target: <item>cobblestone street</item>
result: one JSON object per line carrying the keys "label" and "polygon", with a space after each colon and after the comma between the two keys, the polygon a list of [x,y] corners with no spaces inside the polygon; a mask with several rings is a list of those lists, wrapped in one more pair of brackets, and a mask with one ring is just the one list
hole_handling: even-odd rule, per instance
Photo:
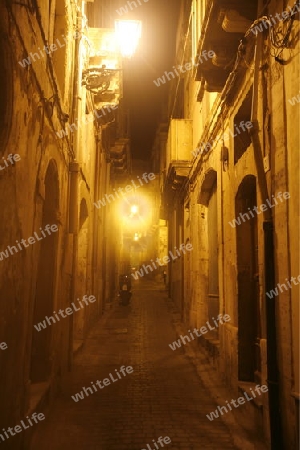
{"label": "cobblestone street", "polygon": [[[72,372],[64,383],[64,390],[46,414],[46,420],[38,426],[30,450],[126,450],[155,449],[154,442],[161,436],[171,438],[171,443],[164,448],[185,450],[234,449],[232,435],[221,419],[210,422],[205,415],[218,407],[202,384],[193,365],[181,349],[173,353],[169,347],[176,337],[167,301],[167,295],[162,284],[142,280],[134,284],[131,305],[126,307],[119,305],[98,322],[90,334],[83,349],[76,355]],[[115,369],[119,370],[122,365],[132,366],[134,371],[121,379],[94,393],[76,402],[70,397],[97,380],[102,380],[111,373],[115,374]]]}

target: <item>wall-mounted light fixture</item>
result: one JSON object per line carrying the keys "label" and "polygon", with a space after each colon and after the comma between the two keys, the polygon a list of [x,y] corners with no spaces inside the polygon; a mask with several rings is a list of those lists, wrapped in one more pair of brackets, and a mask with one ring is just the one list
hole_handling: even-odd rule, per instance
{"label": "wall-mounted light fixture", "polygon": [[[142,26],[141,21],[135,20],[117,20],[115,23],[115,30],[103,30],[93,31],[94,35],[92,40],[94,53],[90,60],[90,67],[82,71],[82,85],[93,94],[103,96],[112,89],[116,73],[122,70],[120,67],[121,62],[119,60],[119,66],[110,62],[117,60],[117,54],[124,58],[128,58],[132,57],[136,50],[141,36],[141,30]],[[110,45],[110,52],[105,53],[104,48]],[[109,69],[106,64],[109,64]]]}
{"label": "wall-mounted light fixture", "polygon": [[115,20],[115,29],[117,41],[119,46],[120,52],[123,57],[128,58],[132,57],[136,50],[141,36],[142,25],[141,21],[135,20]]}
{"label": "wall-mounted light fixture", "polygon": [[221,160],[223,164],[223,171],[226,171],[228,167],[229,159],[229,149],[225,146],[223,145],[221,148]]}
{"label": "wall-mounted light fixture", "polygon": [[105,64],[100,67],[94,67],[84,70],[82,74],[82,84],[87,89],[94,94],[101,94],[108,90],[110,86],[111,80],[114,74],[121,69],[107,69]]}

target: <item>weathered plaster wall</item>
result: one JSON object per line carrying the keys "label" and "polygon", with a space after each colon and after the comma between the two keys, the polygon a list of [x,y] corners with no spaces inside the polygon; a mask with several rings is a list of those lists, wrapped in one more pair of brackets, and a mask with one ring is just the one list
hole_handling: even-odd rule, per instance
{"label": "weathered plaster wall", "polygon": [[[170,210],[188,208],[188,220],[183,220],[184,239],[191,239],[194,248],[189,263],[185,262],[184,270],[186,283],[183,302],[183,316],[190,326],[202,326],[211,319],[208,315],[208,297],[209,255],[208,234],[209,228],[207,204],[200,197],[209,195],[211,187],[207,182],[210,171],[217,172],[218,236],[219,297],[219,312],[231,315],[231,321],[219,329],[219,342],[217,346],[203,342],[204,347],[233,393],[237,395],[240,384],[238,375],[239,367],[239,314],[237,226],[233,227],[228,223],[236,218],[236,200],[244,180],[254,177],[256,186],[256,203],[258,207],[266,202],[267,195],[271,198],[281,192],[289,192],[290,198],[279,203],[271,211],[274,222],[275,266],[276,285],[299,275],[299,102],[292,106],[289,99],[299,94],[299,16],[293,23],[293,48],[283,53],[282,57],[289,59],[287,65],[281,65],[270,55],[270,42],[265,35],[258,79],[256,83],[258,90],[258,122],[262,156],[270,167],[261,172],[258,168],[255,148],[251,143],[238,161],[234,163],[234,140],[230,133],[234,128],[234,120],[253,82],[253,71],[248,70],[244,80],[234,94],[234,101],[220,113],[219,94],[205,92],[198,103],[200,83],[194,81],[194,74],[191,70],[184,75],[184,118],[193,120],[193,142],[190,153],[201,144],[213,143],[212,148],[196,158],[189,178],[183,202],[177,201]],[[280,379],[280,399],[282,408],[285,444],[289,448],[296,448],[296,417],[299,406],[299,285],[285,290],[275,297],[278,356]],[[268,217],[266,212],[257,216],[257,250],[258,310],[260,337],[258,342],[260,365],[259,384],[267,383],[267,361],[265,279],[267,265],[264,259],[264,238],[263,223]],[[269,440],[268,395],[262,398],[263,416],[249,404],[245,407],[245,426],[247,417],[253,417],[249,427],[262,429],[266,440]],[[224,144],[229,150],[229,160],[224,169],[221,159],[223,140],[215,141],[216,134],[223,132],[230,135]],[[269,6],[268,15],[283,11],[288,8],[279,1],[273,0]],[[173,229],[180,229],[178,210],[175,219],[168,225]],[[187,47],[185,61],[191,60],[191,50]],[[182,61],[182,49],[177,48],[177,53]],[[182,22],[178,29],[182,33]],[[269,193],[264,188],[265,181]],[[175,293],[171,291],[175,302]],[[182,99],[177,99],[179,106]],[[295,2],[289,1],[291,7]]]}
{"label": "weathered plaster wall", "polygon": [[[97,130],[99,139],[96,144],[93,121],[81,128],[77,134],[69,133],[67,138],[59,139],[55,133],[64,128],[63,114],[72,114],[75,39],[70,39],[64,48],[53,53],[53,72],[45,51],[44,56],[23,67],[19,63],[32,52],[42,51],[44,45],[43,34],[50,43],[61,34],[70,35],[74,34],[74,21],[77,15],[72,2],[62,2],[49,12],[48,2],[39,2],[39,14],[33,14],[22,4],[0,4],[0,55],[3,62],[2,79],[5,90],[1,97],[0,156],[6,160],[9,154],[19,154],[20,160],[0,171],[0,254],[18,241],[29,238],[42,227],[43,211],[57,197],[57,208],[51,211],[53,221],[58,227],[55,243],[54,269],[47,261],[48,255],[43,253],[41,241],[0,260],[0,342],[6,342],[9,348],[0,351],[0,392],[1,402],[0,419],[1,429],[16,425],[29,413],[40,410],[39,401],[49,388],[46,404],[55,394],[62,374],[69,369],[72,360],[75,314],[67,317],[39,332],[34,331],[36,303],[38,298],[48,315],[68,307],[70,303],[85,294],[95,296],[98,301],[85,307],[82,313],[82,340],[103,309],[105,295],[112,295],[113,283],[110,278],[110,271],[104,273],[102,260],[105,236],[105,220],[107,212],[95,209],[93,203],[104,196],[109,186],[109,167],[101,146],[101,130]],[[80,206],[85,203],[86,215],[78,235],[69,233],[70,200],[70,179],[69,164],[74,161],[75,155],[79,165],[77,207],[76,220],[80,226]],[[49,328],[49,345],[45,341],[45,352],[50,369],[47,376],[39,383],[31,383],[31,363],[35,348],[42,345]],[[49,300],[46,291],[43,299],[40,290],[40,275],[46,278],[48,272],[53,274],[53,291],[52,304],[46,304]],[[20,434],[7,440],[5,444],[8,449],[17,449],[24,436]],[[80,92],[82,107],[78,113],[81,120],[85,120],[86,94],[84,89]],[[110,293],[106,293],[103,277],[107,277]],[[62,14],[65,19],[56,24],[57,14]],[[42,31],[37,21],[40,14],[42,19]],[[116,266],[114,251],[111,265]],[[50,184],[46,174],[50,166]],[[113,243],[113,234],[107,239]]]}

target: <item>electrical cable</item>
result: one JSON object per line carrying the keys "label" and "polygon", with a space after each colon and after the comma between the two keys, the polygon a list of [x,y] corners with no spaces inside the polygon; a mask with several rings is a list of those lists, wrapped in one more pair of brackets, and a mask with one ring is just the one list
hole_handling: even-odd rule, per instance
{"label": "electrical cable", "polygon": [[[24,41],[22,37],[22,34],[15,16],[10,6],[8,5],[7,4],[7,9],[12,20],[16,28],[20,41],[22,44],[24,50],[26,50],[25,42]],[[29,66],[32,70],[32,74],[39,92],[40,96],[40,101],[44,101],[45,99],[43,90],[40,84],[35,71],[33,70],[31,66]],[[68,138],[66,138],[69,156],[72,156],[72,151]],[[53,131],[55,131],[54,123],[52,121],[49,117],[49,121],[51,124]],[[68,165],[67,161],[66,161],[63,149],[61,148],[64,158],[66,165]],[[57,94],[54,94],[54,98],[55,96]],[[60,116],[59,118],[61,120],[62,120]],[[40,134],[39,136],[39,141],[40,139]],[[59,105],[60,107],[60,103],[58,103]]]}
{"label": "electrical cable", "polygon": [[[223,109],[227,94],[233,86],[235,82],[238,69],[242,61],[249,69],[249,65],[245,58],[245,50],[247,42],[247,37],[255,34],[251,31],[262,22],[267,23],[272,35],[271,44],[280,51],[278,53],[273,55],[270,50],[271,57],[272,55],[280,65],[287,64],[290,61],[283,61],[280,57],[284,49],[289,48],[289,39],[292,32],[293,23],[295,19],[295,15],[300,11],[300,0],[297,0],[291,9],[285,12],[289,15],[286,19],[283,19],[282,23],[288,22],[287,30],[285,28],[284,35],[279,39],[279,30],[277,31],[274,25],[272,25],[271,19],[265,15],[254,21],[246,32],[244,36],[240,41],[237,52],[237,54],[233,68],[227,79],[226,83],[223,89],[214,115],[216,115],[217,111]],[[205,155],[206,157],[201,153],[199,158],[195,157],[192,164],[188,178],[193,174],[191,181],[195,178],[195,170],[207,159],[208,154]],[[209,133],[209,126],[206,126],[202,135],[201,141],[206,140]],[[265,11],[271,0],[264,6],[262,13]]]}

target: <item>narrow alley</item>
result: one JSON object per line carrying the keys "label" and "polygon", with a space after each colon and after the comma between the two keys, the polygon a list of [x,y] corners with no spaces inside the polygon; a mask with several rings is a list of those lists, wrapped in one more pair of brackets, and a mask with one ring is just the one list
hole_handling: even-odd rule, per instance
{"label": "narrow alley", "polygon": [[[30,450],[137,450],[155,448],[153,441],[168,436],[171,440],[170,450],[186,450],[235,449],[231,432],[219,418],[212,423],[205,416],[217,407],[199,378],[193,365],[182,350],[172,351],[169,346],[177,337],[172,322],[172,316],[168,308],[167,295],[163,284],[142,279],[133,286],[132,304],[128,306],[118,306],[95,325],[86,341],[84,348],[75,356],[73,372],[64,379],[62,391],[51,409],[46,413],[47,421],[39,425]],[[115,370],[123,366],[132,366],[133,372],[125,377],[76,402],[70,397],[97,380],[102,380],[111,373],[116,377]]]}
{"label": "narrow alley", "polygon": [[300,379],[300,0],[0,0],[0,450],[299,450]]}

